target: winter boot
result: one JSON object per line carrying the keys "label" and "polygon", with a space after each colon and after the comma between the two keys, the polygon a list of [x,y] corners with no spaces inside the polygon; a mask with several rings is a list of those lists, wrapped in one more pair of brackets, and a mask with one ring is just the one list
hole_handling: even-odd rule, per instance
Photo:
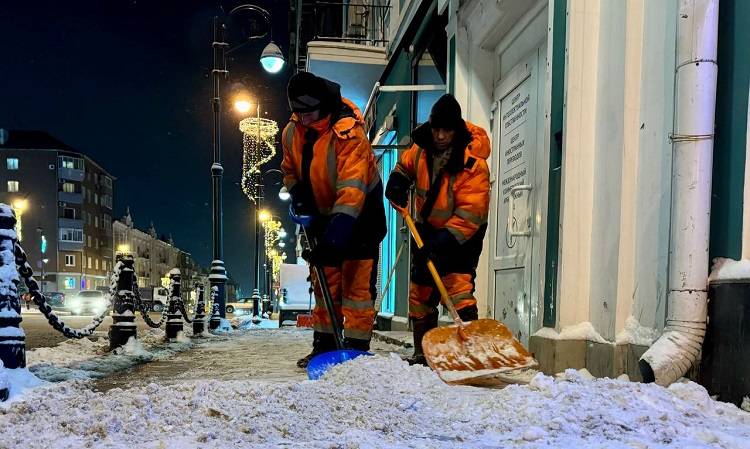
{"label": "winter boot", "polygon": [[337,349],[336,346],[333,334],[331,334],[315,331],[313,337],[313,348],[311,353],[296,362],[299,368],[305,369],[312,358],[319,354]]}
{"label": "winter boot", "polygon": [[414,347],[414,355],[405,359],[411,365],[418,364],[428,366],[423,352],[422,341],[425,334],[430,330],[438,326],[438,313],[436,309],[435,311],[422,318],[417,319],[413,318],[411,320],[413,333]]}
{"label": "winter boot", "polygon": [[348,349],[362,351],[366,352],[370,350],[370,340],[366,340],[351,338],[345,338],[344,342],[344,346]]}
{"label": "winter boot", "polygon": [[478,309],[476,305],[471,305],[473,306],[465,307],[456,311],[463,322],[473,321],[478,319]]}

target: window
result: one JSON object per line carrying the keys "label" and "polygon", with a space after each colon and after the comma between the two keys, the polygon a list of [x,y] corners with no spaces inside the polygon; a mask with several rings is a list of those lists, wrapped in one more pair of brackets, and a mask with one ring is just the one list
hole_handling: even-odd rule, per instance
{"label": "window", "polygon": [[99,198],[97,193],[94,193],[94,203],[97,204],[99,203]]}
{"label": "window", "polygon": [[7,192],[18,192],[19,190],[19,182],[17,181],[7,181]]}
{"label": "window", "polygon": [[101,201],[101,205],[106,207],[110,209],[112,209],[112,198],[111,196],[107,194],[103,194],[100,199]]}
{"label": "window", "polygon": [[95,269],[97,269],[98,271],[99,267],[99,259],[95,259]]}
{"label": "window", "polygon": [[97,250],[99,247],[99,239],[97,238],[95,238],[95,246]]}
{"label": "window", "polygon": [[75,255],[65,255],[65,265],[68,266],[75,266]]}
{"label": "window", "polygon": [[59,159],[59,165],[58,163],[59,168],[83,170],[83,160],[80,158],[76,158],[68,156],[60,156]]}
{"label": "window", "polygon": [[64,182],[62,186],[63,192],[68,193],[75,193],[75,184],[68,182]]}
{"label": "window", "polygon": [[[91,236],[89,236],[91,235],[87,236],[87,246],[89,247],[93,246],[91,244]],[[91,264],[89,261],[89,269]],[[90,261],[90,258],[89,259]]]}
{"label": "window", "polygon": [[63,218],[70,219],[80,219],[80,214],[76,209],[72,208],[64,208]]}
{"label": "window", "polygon": [[103,176],[103,183],[105,187],[112,188],[112,179],[107,176]]}
{"label": "window", "polygon": [[19,166],[19,162],[18,158],[6,158],[6,165],[8,170],[18,170]]}
{"label": "window", "polygon": [[60,241],[66,242],[83,243],[83,229],[67,228],[60,228]]}
{"label": "window", "polygon": [[92,258],[90,257],[88,257],[88,263],[87,265],[90,270],[92,267]]}
{"label": "window", "polygon": [[97,229],[99,226],[99,218],[100,217],[96,216],[94,218],[94,225]]}
{"label": "window", "polygon": [[70,277],[66,277],[64,281],[64,285],[65,289],[75,289],[76,283],[75,278]]}

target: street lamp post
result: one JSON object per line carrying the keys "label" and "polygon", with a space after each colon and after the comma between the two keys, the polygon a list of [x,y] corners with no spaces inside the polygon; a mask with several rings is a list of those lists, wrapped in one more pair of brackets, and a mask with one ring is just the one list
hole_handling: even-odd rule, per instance
{"label": "street lamp post", "polygon": [[[221,76],[227,77],[226,54],[231,51],[226,40],[226,24],[218,17],[213,17],[213,68],[212,73],[213,95],[212,99],[213,121],[212,143],[213,147],[213,162],[211,167],[212,185],[212,216],[213,258],[209,280],[211,287],[216,287],[216,300],[219,307],[219,313],[222,318],[226,316],[226,284],[227,278],[223,258],[223,203],[222,186],[223,168],[221,160]],[[284,59],[278,47],[271,41],[264,50],[260,59],[265,70],[270,73],[277,73],[284,67]],[[258,15],[272,28],[270,14],[265,10],[254,5],[244,4],[237,7],[230,11],[229,16],[241,11],[248,11]],[[264,37],[269,33],[257,36],[250,36],[247,41]]]}

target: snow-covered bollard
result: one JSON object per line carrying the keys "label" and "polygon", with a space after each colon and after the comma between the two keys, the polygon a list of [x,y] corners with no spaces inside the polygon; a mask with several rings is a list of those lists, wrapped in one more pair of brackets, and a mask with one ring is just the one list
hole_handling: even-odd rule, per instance
{"label": "snow-covered bollard", "polygon": [[[16,222],[15,214],[12,208],[4,204],[0,204],[0,359],[5,367],[9,369],[22,368],[26,367],[25,348],[25,335],[23,330],[20,326],[21,319],[18,289],[19,277],[15,260],[16,233],[14,229]],[[8,385],[0,385],[0,401],[5,401],[9,395]]]}
{"label": "snow-covered bollard", "polygon": [[221,319],[219,305],[217,301],[218,293],[218,286],[212,286],[211,289],[212,311],[211,317],[209,323],[209,329],[213,331],[220,327]]}
{"label": "snow-covered bollard", "polygon": [[204,286],[201,284],[196,284],[197,293],[198,297],[197,298],[195,316],[193,320],[193,334],[197,336],[203,334],[205,327],[205,311],[204,290]]}
{"label": "snow-covered bollard", "polygon": [[270,305],[271,301],[268,294],[264,294],[262,300],[262,314],[264,318],[268,318],[266,316],[270,309]]}
{"label": "snow-covered bollard", "polygon": [[135,272],[134,265],[134,257],[130,254],[118,254],[116,259],[115,272],[112,279],[117,283],[114,290],[112,319],[113,323],[109,330],[110,350],[113,350],[119,347],[124,346],[131,337],[137,337],[137,328],[135,322],[135,295],[133,291],[134,279]]}
{"label": "snow-covered bollard", "polygon": [[170,281],[169,292],[168,316],[165,330],[167,339],[176,339],[178,333],[183,331],[183,321],[180,308],[181,302],[181,274],[179,269],[175,268],[169,272]]}

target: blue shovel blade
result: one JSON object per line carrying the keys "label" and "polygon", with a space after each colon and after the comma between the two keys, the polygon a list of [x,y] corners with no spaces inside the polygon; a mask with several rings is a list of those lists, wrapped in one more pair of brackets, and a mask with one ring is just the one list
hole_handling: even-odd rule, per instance
{"label": "blue shovel blade", "polygon": [[311,380],[316,380],[323,376],[331,367],[354,359],[360,356],[367,355],[374,355],[368,352],[356,350],[336,350],[333,351],[322,353],[312,358],[307,367],[308,378]]}

